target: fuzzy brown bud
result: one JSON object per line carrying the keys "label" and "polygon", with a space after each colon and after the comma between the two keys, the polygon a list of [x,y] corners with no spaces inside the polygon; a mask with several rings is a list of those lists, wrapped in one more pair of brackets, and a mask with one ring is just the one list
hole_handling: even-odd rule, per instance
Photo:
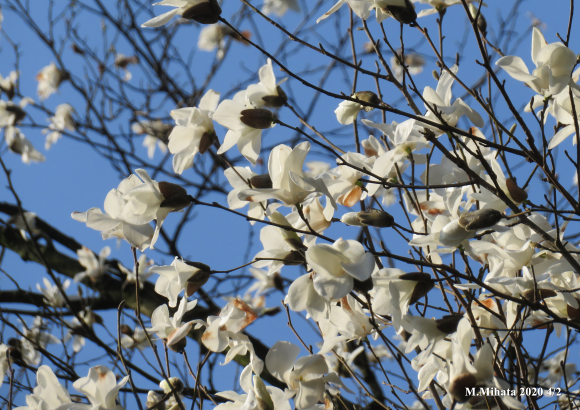
{"label": "fuzzy brown bud", "polygon": [[464,317],[457,315],[458,316],[452,315],[446,315],[436,321],[438,330],[446,334],[450,334],[455,332],[460,321]]}
{"label": "fuzzy brown bud", "polygon": [[266,107],[279,108],[283,106],[284,106],[288,99],[287,95],[286,94],[280,86],[278,85],[277,87],[277,91],[278,95],[273,95],[261,97],[265,104]]}
{"label": "fuzzy brown bud", "polygon": [[197,4],[189,8],[183,12],[182,16],[184,19],[193,20],[199,23],[204,24],[214,24],[218,22],[221,14],[222,10],[217,1],[218,0],[210,0],[205,2]]}
{"label": "fuzzy brown bud", "polygon": [[[350,97],[367,103],[378,105],[382,102],[379,98],[374,92],[370,91],[360,91],[355,93]],[[371,111],[374,107],[365,106],[363,109],[367,112]]]}
{"label": "fuzzy brown bud", "polygon": [[362,281],[355,279],[354,278],[353,289],[360,293],[366,294],[367,293],[371,290],[373,289],[373,282],[371,277],[370,277],[366,280]]}
{"label": "fuzzy brown bud", "polygon": [[526,300],[532,303],[539,302],[541,300],[557,296],[557,294],[554,290],[548,289],[536,289],[536,291],[533,289],[528,289],[522,293],[522,297]]}
{"label": "fuzzy brown bud", "polygon": [[496,224],[500,221],[502,217],[502,213],[494,209],[483,209],[475,211],[464,213],[458,220],[459,225],[464,229],[473,231],[488,228]]}
{"label": "fuzzy brown bud", "polygon": [[6,111],[13,114],[14,116],[14,124],[15,124],[21,121],[25,118],[26,114],[26,113],[20,106],[10,102],[4,107]]}
{"label": "fuzzy brown bud", "polygon": [[159,384],[160,388],[164,391],[165,395],[171,393],[172,390],[172,386],[174,391],[179,394],[183,392],[184,388],[184,385],[182,381],[177,377],[170,377],[170,378],[166,380],[162,380]]}
{"label": "fuzzy brown bud", "polygon": [[187,195],[187,191],[182,187],[176,184],[171,183],[162,181],[157,184],[161,193],[165,199],[161,202],[160,206],[163,207],[170,208],[176,211],[184,208],[188,206],[191,202]]}
{"label": "fuzzy brown bud", "polygon": [[266,109],[247,109],[241,111],[241,115],[240,119],[242,123],[250,127],[257,129],[269,129],[274,121],[274,117],[270,111]]}
{"label": "fuzzy brown bud", "polygon": [[404,0],[405,4],[404,6],[396,5],[387,5],[383,8],[394,17],[398,22],[405,24],[410,24],[414,22],[417,18],[417,16],[414,5],[408,0]]}
{"label": "fuzzy brown bud", "polygon": [[292,250],[284,259],[283,264],[286,265],[300,265],[304,263],[305,261],[304,255],[300,252],[296,250]]}
{"label": "fuzzy brown bud", "polygon": [[526,191],[518,186],[516,182],[511,178],[507,178],[506,181],[506,186],[509,194],[513,200],[517,203],[521,203],[525,201],[528,197],[528,195]]}
{"label": "fuzzy brown bud", "polygon": [[251,183],[252,187],[260,189],[267,188],[272,188],[272,182],[271,178],[269,174],[263,174],[254,176],[250,179],[250,185]]}
{"label": "fuzzy brown bud", "polygon": [[414,288],[409,301],[409,305],[413,305],[420,299],[426,295],[433,289],[435,285],[433,281],[431,280],[431,276],[427,273],[415,272],[417,273],[410,273],[401,275],[398,279],[415,281],[417,282]]}
{"label": "fuzzy brown bud", "polygon": [[124,324],[120,326],[120,333],[121,333],[128,336],[133,337],[134,333],[134,332],[128,325]]}
{"label": "fuzzy brown bud", "polygon": [[361,211],[357,213],[357,219],[365,225],[383,228],[392,226],[394,222],[394,217],[388,213],[384,211],[376,209],[370,209],[366,211]]}
{"label": "fuzzy brown bud", "polygon": [[458,376],[454,378],[451,382],[449,386],[449,392],[455,400],[459,403],[464,403],[469,400],[471,396],[467,394],[467,388],[475,388],[477,383],[476,378],[474,375],[467,373]]}
{"label": "fuzzy brown bud", "polygon": [[209,270],[200,270],[195,273],[187,280],[186,293],[187,297],[189,297],[197,291],[208,281],[211,274]]}
{"label": "fuzzy brown bud", "polygon": [[200,154],[204,154],[213,144],[217,139],[215,132],[209,132],[205,131],[200,140],[199,146],[199,150]]}

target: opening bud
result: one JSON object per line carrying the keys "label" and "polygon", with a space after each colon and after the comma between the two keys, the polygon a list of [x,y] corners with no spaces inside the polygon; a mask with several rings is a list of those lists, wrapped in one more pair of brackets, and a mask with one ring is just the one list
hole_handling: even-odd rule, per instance
{"label": "opening bud", "polygon": [[255,375],[253,377],[254,386],[254,390],[257,398],[258,410],[274,410],[274,404],[270,395],[264,383],[259,376]]}
{"label": "opening bud", "polygon": [[254,176],[250,179],[250,185],[251,183],[252,187],[260,189],[267,188],[272,188],[272,182],[271,178],[269,174],[263,174]]}
{"label": "opening bud", "polygon": [[394,217],[388,213],[384,211],[376,209],[370,209],[366,211],[362,211],[358,212],[357,217],[360,222],[365,225],[377,227],[391,227],[394,222]]}
{"label": "opening bud", "polygon": [[469,10],[472,17],[474,19],[475,19],[477,15],[477,19],[476,23],[481,33],[485,36],[487,33],[487,22],[485,18],[481,12],[479,12],[479,17],[478,14],[478,7],[474,6],[471,2],[469,5]]}
{"label": "opening bud", "polygon": [[149,391],[147,397],[147,399],[146,404],[147,408],[151,408],[155,406],[155,408],[161,410],[165,410],[166,407],[164,402],[160,403],[163,398],[163,396],[159,394],[154,391]]}
{"label": "opening bud", "polygon": [[[394,17],[398,22],[405,24],[411,24],[416,20],[417,16],[414,5],[408,0],[404,0],[404,5],[400,4],[388,4],[384,6],[384,9]],[[401,3],[401,1],[397,1],[397,3]]]}
{"label": "opening bud", "polygon": [[133,337],[134,333],[133,331],[128,325],[124,324],[120,326],[120,333],[121,333],[128,336]]}
{"label": "opening bud", "polygon": [[460,226],[467,230],[473,231],[477,230],[484,229],[491,227],[496,224],[501,220],[503,215],[500,211],[493,209],[483,209],[479,210],[465,213],[460,217],[458,221]]}
{"label": "opening bud", "polygon": [[266,129],[270,128],[274,121],[274,116],[269,110],[265,109],[247,109],[241,111],[241,115],[240,119],[242,123],[250,127],[257,129]]}
{"label": "opening bud", "polygon": [[357,218],[358,212],[350,212],[348,213],[347,213],[342,216],[340,221],[350,226],[366,226]]}
{"label": "opening bud", "polygon": [[507,178],[506,181],[506,186],[509,194],[513,200],[517,203],[521,203],[525,201],[528,197],[528,195],[526,191],[518,186],[516,182],[511,178]]}
{"label": "opening bud", "polygon": [[210,0],[197,4],[189,8],[183,12],[182,16],[184,19],[193,20],[199,23],[204,24],[214,24],[218,22],[222,11],[217,1],[218,0]]}
{"label": "opening bud", "polygon": [[265,103],[265,106],[275,108],[279,108],[283,106],[284,106],[288,99],[287,95],[286,94],[280,86],[278,84],[277,89],[277,91],[278,95],[274,95],[266,96],[262,97],[262,99]]}
{"label": "opening bud", "polygon": [[[374,92],[370,91],[358,91],[360,92],[356,92],[350,97],[367,103],[375,104],[378,105],[382,103],[382,102]],[[367,112],[371,111],[374,107],[365,106],[363,109]]]}
{"label": "opening bud", "polygon": [[184,386],[183,382],[177,377],[171,377],[166,380],[162,380],[159,384],[160,388],[164,391],[165,394],[168,394],[172,392],[172,386],[176,393],[182,393]]}

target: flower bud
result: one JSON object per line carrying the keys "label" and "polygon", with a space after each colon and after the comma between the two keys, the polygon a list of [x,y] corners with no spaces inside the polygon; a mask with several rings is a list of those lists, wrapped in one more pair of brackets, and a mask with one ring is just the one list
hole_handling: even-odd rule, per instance
{"label": "flower bud", "polygon": [[241,117],[240,119],[242,123],[250,127],[257,129],[269,129],[274,121],[274,117],[270,111],[266,109],[246,109],[241,111]]}
{"label": "flower bud", "polygon": [[139,60],[137,56],[128,56],[120,55],[116,57],[114,65],[118,67],[123,69],[125,68],[130,64],[138,64]]}
{"label": "flower bud", "polygon": [[404,0],[405,5],[385,5],[384,9],[389,13],[399,22],[404,24],[408,24],[412,23],[416,20],[417,16],[415,9],[414,4],[408,0]]}
{"label": "flower bud", "polygon": [[193,20],[199,23],[204,24],[214,24],[218,22],[222,11],[221,8],[216,0],[210,0],[205,2],[197,4],[189,8],[183,12],[182,16],[184,19]]}
{"label": "flower bud", "polygon": [[433,70],[432,73],[432,75],[436,81],[439,81],[440,77],[439,72],[437,70]]}
{"label": "flower bud", "polygon": [[121,333],[128,336],[133,337],[134,333],[133,331],[128,325],[124,324],[120,326],[120,333]]}
{"label": "flower bud", "polygon": [[485,36],[487,33],[487,22],[485,18],[481,12],[479,12],[479,17],[478,14],[478,7],[475,7],[471,2],[469,5],[469,10],[472,17],[474,19],[478,16],[476,23],[481,33]]}
{"label": "flower bud", "polygon": [[259,376],[253,375],[254,389],[256,396],[258,406],[258,410],[274,410],[274,404],[270,395],[264,383]]}
{"label": "flower bud", "polygon": [[286,265],[300,265],[304,263],[305,259],[304,255],[300,252],[296,250],[292,250],[284,259],[283,264]]}
{"label": "flower bud", "polygon": [[533,289],[528,289],[522,293],[522,297],[526,300],[532,303],[536,303],[544,299],[558,296],[554,290],[548,289],[536,289],[535,293]]}
{"label": "flower bud", "polygon": [[357,217],[360,222],[365,225],[383,228],[384,227],[391,227],[394,222],[394,217],[388,213],[384,211],[376,209],[370,209],[366,211],[362,211],[358,212]]}
{"label": "flower bud", "polygon": [[483,209],[479,210],[465,213],[460,217],[458,221],[460,226],[468,230],[472,231],[489,228],[496,224],[500,221],[502,217],[502,213],[500,211],[493,209]]}
{"label": "flower bud", "polygon": [[171,377],[166,380],[162,380],[159,384],[159,387],[163,390],[165,394],[169,394],[172,390],[170,386],[172,386],[176,393],[181,394],[184,388],[184,385],[182,381],[177,377]]}
{"label": "flower bud", "polygon": [[[360,92],[356,92],[350,97],[367,103],[375,104],[376,105],[381,104],[381,102],[382,102],[374,92],[370,91],[358,91]],[[374,107],[365,106],[363,109],[367,112],[371,111]]]}
{"label": "flower bud", "polygon": [[459,315],[446,315],[436,321],[437,325],[436,326],[439,331],[446,334],[450,334],[456,332],[459,323],[463,317]]}
{"label": "flower bud", "polygon": [[146,407],[149,408],[156,406],[156,409],[163,410],[165,410],[165,403],[163,403],[159,404],[163,398],[163,396],[159,394],[154,391],[149,391],[147,396]]}
{"label": "flower bud", "polygon": [[417,282],[414,288],[409,301],[409,305],[413,305],[420,299],[426,295],[429,291],[433,289],[435,285],[433,281],[431,280],[431,276],[427,273],[415,272],[417,273],[409,273],[399,276],[399,279],[406,280],[416,281]]}
{"label": "flower bud", "polygon": [[286,94],[280,86],[278,84],[277,89],[277,91],[278,95],[271,95],[262,97],[262,99],[265,103],[265,106],[269,107],[278,108],[284,106],[288,99],[287,95]]}
{"label": "flower bud", "polygon": [[353,226],[367,226],[359,220],[357,216],[358,212],[351,212],[344,214],[341,218],[341,222],[345,223],[346,225]]}
{"label": "flower bud", "polygon": [[274,288],[281,291],[284,291],[284,287],[283,280],[279,272],[275,272],[273,276],[273,280]]}
{"label": "flower bud", "polygon": [[182,187],[176,184],[171,183],[162,181],[157,184],[161,193],[165,199],[161,202],[160,207],[164,207],[169,208],[176,211],[184,208],[188,206],[191,202],[187,195],[187,191]]}
{"label": "flower bud", "polygon": [[203,154],[210,148],[217,139],[215,132],[206,132],[208,131],[204,132],[200,140],[199,147],[199,151],[202,155]]}
{"label": "flower bud", "polygon": [[271,178],[269,174],[260,174],[262,175],[257,175],[250,178],[250,183],[254,189],[255,188],[261,189],[268,188],[272,188],[272,182]]}
{"label": "flower bud", "polygon": [[512,199],[517,203],[521,203],[525,201],[528,197],[528,195],[526,191],[518,186],[516,182],[511,178],[507,178],[506,181],[506,186],[509,194]]}

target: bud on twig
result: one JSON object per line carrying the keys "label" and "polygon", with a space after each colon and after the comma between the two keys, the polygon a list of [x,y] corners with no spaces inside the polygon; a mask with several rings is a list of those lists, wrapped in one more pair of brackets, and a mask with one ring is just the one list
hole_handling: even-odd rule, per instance
{"label": "bud on twig", "polygon": [[406,280],[415,281],[417,282],[414,288],[409,301],[409,305],[415,304],[418,300],[427,295],[429,291],[433,289],[435,285],[431,278],[431,276],[427,273],[415,272],[417,273],[409,273],[399,276],[399,279]]}
{"label": "bud on twig", "polygon": [[250,182],[253,188],[263,189],[264,188],[272,188],[272,182],[271,178],[269,174],[260,174],[262,175],[258,175],[251,177]]}
{"label": "bud on twig", "polygon": [[388,213],[384,211],[376,209],[370,209],[366,211],[362,211],[358,212],[357,217],[359,221],[363,224],[368,226],[381,227],[391,227],[394,222],[394,217]]}
{"label": "bud on twig", "polygon": [[189,198],[185,189],[179,185],[163,181],[158,183],[159,189],[165,200],[161,202],[160,207],[170,208],[173,210],[179,210],[184,208],[188,206],[192,202]]}
{"label": "bud on twig", "polygon": [[277,91],[278,95],[271,95],[262,97],[262,99],[265,103],[265,106],[275,108],[279,108],[283,106],[284,106],[288,99],[287,95],[286,94],[280,86],[278,85],[277,87]]}
{"label": "bud on twig", "polygon": [[217,1],[218,0],[208,0],[208,1],[194,5],[183,12],[182,16],[184,19],[193,20],[199,23],[204,24],[214,24],[218,22],[222,11]]}
{"label": "bud on twig", "polygon": [[476,211],[464,213],[458,220],[460,226],[467,230],[471,230],[471,231],[489,228],[490,227],[498,223],[502,218],[502,213],[494,209],[482,209]]}
{"label": "bud on twig", "polygon": [[177,377],[171,377],[166,380],[162,380],[159,384],[159,387],[163,390],[165,394],[170,394],[172,390],[171,386],[175,392],[179,394],[183,392],[184,386],[183,382]]}
{"label": "bud on twig", "polygon": [[[360,91],[353,94],[352,94],[351,98],[353,98],[364,102],[373,104],[378,105],[382,103],[382,102],[374,92],[370,91]],[[371,111],[374,107],[365,106],[363,109],[367,112]]]}
{"label": "bud on twig", "polygon": [[240,119],[242,123],[250,127],[257,129],[266,129],[270,128],[275,119],[272,114],[269,110],[263,109],[247,109],[241,111],[241,117]]}
{"label": "bud on twig", "polygon": [[509,194],[513,200],[517,203],[521,203],[525,201],[528,197],[528,195],[526,191],[518,186],[516,182],[511,178],[507,178],[506,181],[506,186]]}
{"label": "bud on twig", "polygon": [[[383,8],[392,15],[395,19],[401,23],[406,24],[411,24],[416,20],[417,16],[415,9],[414,4],[407,0],[396,1],[397,4],[386,4]],[[389,0],[386,1],[389,3]],[[404,3],[405,4],[399,4]]]}

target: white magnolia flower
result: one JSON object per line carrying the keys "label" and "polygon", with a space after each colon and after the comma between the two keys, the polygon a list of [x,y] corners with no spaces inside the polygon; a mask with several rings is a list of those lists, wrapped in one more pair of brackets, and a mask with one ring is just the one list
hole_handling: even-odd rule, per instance
{"label": "white magnolia flower", "polygon": [[[287,241],[288,236],[284,235],[283,231],[289,232],[271,225],[267,225],[260,230],[260,240],[264,249],[256,254],[254,258],[257,261],[252,264],[255,268],[268,268],[268,275],[272,275],[279,270],[285,265],[292,265],[301,264],[305,261],[303,257],[293,244]],[[301,243],[300,239],[297,240]]]}
{"label": "white magnolia flower", "polygon": [[163,0],[153,5],[161,5],[174,7],[174,9],[168,12],[158,16],[142,24],[142,27],[159,27],[165,25],[176,15],[181,16],[182,18],[194,20],[204,24],[212,24],[218,22],[217,18],[221,12],[221,9],[216,0]]}
{"label": "white magnolia flower", "polygon": [[73,387],[87,397],[91,404],[72,403],[62,405],[58,410],[124,410],[123,406],[116,404],[118,392],[129,381],[129,376],[126,376],[117,383],[117,379],[114,373],[106,367],[101,365],[90,368],[88,376],[79,379],[73,383]]}
{"label": "white magnolia flower", "polygon": [[260,269],[253,268],[249,268],[250,273],[251,273],[255,280],[251,287],[247,290],[248,294],[255,290],[255,297],[259,296],[263,293],[270,289],[281,289],[282,282],[279,273],[275,272],[273,275],[269,275],[268,272],[264,271]]}
{"label": "white magnolia flower", "polygon": [[[160,275],[155,285],[155,291],[159,294],[164,296],[169,299],[168,305],[174,308],[177,304],[178,296],[184,289],[187,298],[197,291],[200,286],[198,281],[187,281],[194,277],[194,275],[203,276],[203,271],[199,268],[179,259],[176,257],[170,266],[159,266],[152,269],[153,272]],[[210,274],[205,274],[206,281]]]}
{"label": "white magnolia flower", "polygon": [[171,115],[177,124],[170,133],[168,146],[169,150],[174,155],[173,160],[173,168],[175,173],[182,174],[184,170],[192,167],[194,158],[198,152],[202,154],[206,152],[216,139],[215,133],[212,121],[213,114],[219,102],[220,94],[210,89],[206,93],[200,100],[198,107],[187,107],[171,111]]}
{"label": "white magnolia flower", "polygon": [[[461,0],[412,0],[415,2],[419,2],[425,4],[429,4],[432,8],[424,9],[418,13],[417,17],[421,17],[436,13],[440,12],[439,11],[451,6],[454,5],[462,4]],[[466,0],[470,4],[474,2],[479,4],[481,2],[478,0]],[[485,7],[486,5],[484,2],[483,4]]]}
{"label": "white magnolia flower", "polygon": [[[155,268],[157,268],[153,260],[147,260],[147,257],[144,253],[139,256],[138,262],[139,266],[139,285],[141,290],[144,286],[144,284],[147,280],[154,272]],[[123,290],[128,284],[135,284],[136,282],[135,266],[130,270],[119,263],[118,266],[121,272],[125,274],[126,276],[125,280],[122,286]]]}
{"label": "white magnolia flower", "polygon": [[[72,338],[73,340],[73,352],[78,353],[84,347],[85,343],[85,337],[81,335],[86,332],[85,325],[84,327],[75,316],[68,326],[70,328],[63,341],[66,343]],[[102,318],[94,313],[89,307],[87,307],[78,314],[80,318],[89,328],[93,327],[94,323],[102,323]]]}
{"label": "white magnolia flower", "polygon": [[186,337],[195,322],[191,321],[186,323],[182,323],[182,319],[184,314],[194,308],[197,304],[197,300],[189,302],[184,296],[181,300],[178,308],[173,317],[169,318],[169,310],[166,304],[162,305],[155,309],[151,317],[151,327],[146,331],[150,333],[156,333],[159,338],[167,341],[167,346],[178,353],[186,347]]}
{"label": "white magnolia flower", "polygon": [[107,239],[113,237],[126,240],[130,245],[139,249],[142,251],[150,246],[151,240],[154,234],[154,230],[149,223],[131,223],[125,220],[123,212],[127,201],[123,196],[134,187],[142,183],[134,174],[121,181],[117,189],[113,189],[108,193],[104,203],[105,214],[98,208],[92,208],[85,212],[73,212],[71,216],[75,220],[86,223],[87,227],[97,230],[102,232],[102,238]]}
{"label": "white magnolia flower", "polygon": [[251,84],[247,89],[247,97],[251,105],[256,108],[259,108],[264,106],[278,108],[284,105],[287,99],[286,95],[279,85],[286,80],[286,78],[277,83],[273,68],[271,59],[269,57],[266,64],[259,69],[259,74],[260,82],[257,84]]}
{"label": "white magnolia flower", "polygon": [[300,312],[306,309],[307,317],[311,317],[317,322],[327,317],[329,309],[329,301],[321,297],[320,296],[315,289],[313,279],[314,274],[312,273],[301,276],[293,281],[288,290],[288,293],[285,299],[285,303],[294,311]]}
{"label": "white magnolia flower", "polygon": [[168,134],[172,128],[169,124],[165,124],[160,120],[141,120],[131,125],[131,130],[136,134],[141,135],[146,134],[142,145],[147,148],[149,159],[153,158],[156,147],[158,147],[163,153],[167,152],[167,148]]}
{"label": "white magnolia flower", "polygon": [[9,100],[13,98],[15,94],[16,83],[18,79],[19,75],[19,71],[11,71],[7,78],[3,78],[0,74],[0,91],[5,93]]}
{"label": "white magnolia flower", "polygon": [[234,100],[225,100],[221,102],[213,115],[213,120],[228,129],[223,143],[219,149],[217,154],[223,154],[237,144],[238,149],[243,156],[255,166],[261,150],[261,140],[262,130],[270,128],[275,125],[273,114],[268,110],[260,108],[255,109],[246,104],[246,92],[241,92],[235,95]]}
{"label": "white magnolia flower", "polygon": [[264,0],[264,4],[261,11],[265,14],[270,14],[274,13],[281,18],[289,9],[293,11],[298,12],[300,11],[300,7],[297,0]]}
{"label": "white magnolia flower", "polygon": [[558,94],[569,85],[578,89],[572,77],[572,70],[576,64],[576,54],[560,42],[548,44],[540,30],[534,26],[532,40],[532,60],[536,66],[531,75],[523,60],[517,56],[504,56],[495,63],[505,70],[512,78],[523,82],[539,94],[545,97]]}
{"label": "white magnolia flower", "polygon": [[58,406],[69,405],[73,403],[67,390],[59,382],[52,369],[46,365],[41,365],[36,372],[37,386],[33,389],[32,394],[26,396],[26,406],[18,407],[15,410],[43,410],[61,408]]}
{"label": "white magnolia flower", "polygon": [[[410,75],[414,75],[419,74],[423,71],[423,67],[425,64],[425,60],[421,55],[414,53],[406,53],[404,56],[404,62]],[[400,53],[398,59],[396,55],[391,58],[391,66],[397,80],[402,81],[403,77],[404,70],[403,66],[399,63]]]}
{"label": "white magnolia flower", "polygon": [[[253,180],[256,185],[262,182],[271,186],[269,175],[259,176],[252,171],[250,167],[233,167],[225,170],[224,174],[228,180],[233,189],[228,194],[227,198],[229,209],[238,209],[243,207],[249,203],[248,216],[262,220],[265,218],[265,209],[268,201],[256,202],[243,201],[237,196],[241,191],[252,186],[251,181]],[[250,221],[251,225],[255,224],[255,221]]]}
{"label": "white magnolia flower", "polygon": [[343,4],[347,4],[357,16],[364,20],[366,20],[370,15],[372,5],[372,1],[368,0],[339,0],[330,10],[323,15],[317,19],[317,23],[327,18],[338,10]]}
{"label": "white magnolia flower", "polygon": [[28,164],[31,162],[42,162],[46,159],[43,154],[36,150],[31,143],[18,128],[11,126],[5,127],[4,136],[5,140],[8,147],[11,151],[21,156],[22,162]]}
{"label": "white magnolia flower", "polygon": [[28,97],[26,97],[21,99],[18,105],[11,101],[0,100],[0,127],[12,126],[17,124],[25,118],[26,114],[24,107],[29,104],[33,104],[35,102]]}
{"label": "white magnolia flower", "polygon": [[48,133],[45,144],[45,149],[48,150],[51,146],[53,144],[61,138],[61,132],[65,130],[74,131],[75,129],[74,121],[71,114],[74,112],[74,108],[68,104],[62,104],[57,106],[54,117],[49,118],[50,124],[48,128],[43,130],[42,133],[44,134]]}
{"label": "white magnolia flower", "polygon": [[225,39],[228,35],[232,39],[246,45],[248,44],[245,40],[251,38],[251,31],[245,30],[240,32],[241,36],[227,26],[220,24],[214,24],[203,28],[200,32],[197,45],[200,50],[211,52],[217,48],[219,48],[215,58],[222,59],[224,56],[224,49],[226,44]]}
{"label": "white magnolia flower", "polygon": [[36,349],[45,349],[48,344],[57,344],[62,342],[58,338],[46,331],[46,325],[43,321],[42,317],[36,316],[31,326],[26,324],[24,321],[21,321],[22,329],[22,336],[19,342],[19,349],[23,360],[30,365],[38,366],[42,358],[41,353]]}
{"label": "white magnolia flower", "polygon": [[371,253],[365,252],[364,248],[360,242],[353,240],[344,240],[341,238],[331,245],[325,244],[317,244],[310,247],[306,253],[306,261],[316,273],[314,277],[314,287],[319,294],[324,298],[330,300],[340,299],[347,295],[353,288],[355,280],[362,282],[369,279],[375,268],[375,258]]}
{"label": "white magnolia flower", "polygon": [[256,189],[245,189],[239,192],[238,196],[242,201],[259,202],[273,198],[277,199],[288,206],[293,206],[304,202],[308,197],[315,196],[326,195],[336,211],[336,203],[330,194],[324,182],[321,178],[315,178],[305,177],[302,169],[306,156],[310,150],[311,146],[309,142],[306,141],[299,144],[293,149],[283,144],[276,147],[271,151],[268,166],[270,178],[272,182],[272,188]]}
{"label": "white magnolia flower", "polygon": [[[57,285],[52,285],[47,278],[43,278],[44,289],[38,282],[36,285],[37,290],[42,293],[44,297],[43,299],[46,304],[53,307],[60,307],[64,306],[65,301],[63,296],[60,291]],[[62,285],[63,292],[67,290],[71,283],[71,279],[67,279]]]}
{"label": "white magnolia flower", "polygon": [[[451,126],[456,126],[459,119],[463,116],[467,116],[474,125],[481,128],[484,124],[482,117],[459,97],[451,104],[452,91],[451,88],[455,78],[448,72],[444,71],[439,80],[436,91],[427,85],[423,92],[423,96],[426,102],[425,106],[427,110],[425,118],[433,122],[442,123],[427,103],[431,105],[441,116],[445,123]],[[455,65],[449,70],[456,75],[459,66]],[[443,132],[438,129],[432,129],[438,135]]]}
{"label": "white magnolia flower", "polygon": [[252,377],[252,368],[248,364],[240,374],[240,386],[246,394],[239,394],[233,391],[219,392],[215,394],[228,400],[229,401],[216,406],[214,410],[237,410],[256,409],[260,408],[264,410],[291,410],[286,393],[280,389],[272,386],[266,386],[257,374]]}
{"label": "white magnolia flower", "polygon": [[132,64],[138,64],[139,60],[137,56],[126,56],[121,53],[117,53],[115,57],[115,66],[123,70],[125,74],[123,78],[124,81],[130,81],[132,77],[131,72],[126,68]]}
{"label": "white magnolia flower", "polygon": [[266,365],[268,369],[273,376],[287,384],[289,396],[294,398],[295,405],[296,409],[308,409],[320,402],[324,402],[325,385],[327,382],[336,384],[342,386],[340,379],[336,373],[329,373],[329,369],[325,359],[322,355],[311,355],[302,357],[296,360],[300,351],[299,347],[291,343],[283,341],[278,341],[269,351],[266,357]]}
{"label": "white magnolia flower", "polygon": [[218,316],[208,316],[207,322],[200,320],[196,320],[196,328],[206,325],[206,328],[201,339],[202,343],[210,350],[214,352],[222,352],[229,344],[229,339],[235,339],[238,333],[254,321],[259,316],[248,305],[238,297],[227,303]]}
{"label": "white magnolia flower", "polygon": [[100,251],[98,258],[96,256],[91,250],[83,246],[81,249],[77,250],[78,260],[81,265],[86,269],[84,272],[77,273],[74,278],[75,282],[79,282],[86,278],[88,278],[94,282],[107,271],[105,266],[106,258],[111,254],[111,248],[107,246]]}
{"label": "white magnolia flower", "polygon": [[138,348],[136,349],[142,350],[145,348],[149,347],[149,342],[147,338],[146,333],[141,326],[136,326],[134,331],[128,332],[131,334],[123,334],[121,338],[121,342],[122,346],[126,349],[133,349]]}
{"label": "white magnolia flower", "polygon": [[58,91],[58,87],[64,80],[68,79],[68,75],[65,71],[61,70],[52,62],[50,65],[45,67],[37,74],[36,79],[39,82],[37,92],[40,99],[44,100],[54,93]]}

